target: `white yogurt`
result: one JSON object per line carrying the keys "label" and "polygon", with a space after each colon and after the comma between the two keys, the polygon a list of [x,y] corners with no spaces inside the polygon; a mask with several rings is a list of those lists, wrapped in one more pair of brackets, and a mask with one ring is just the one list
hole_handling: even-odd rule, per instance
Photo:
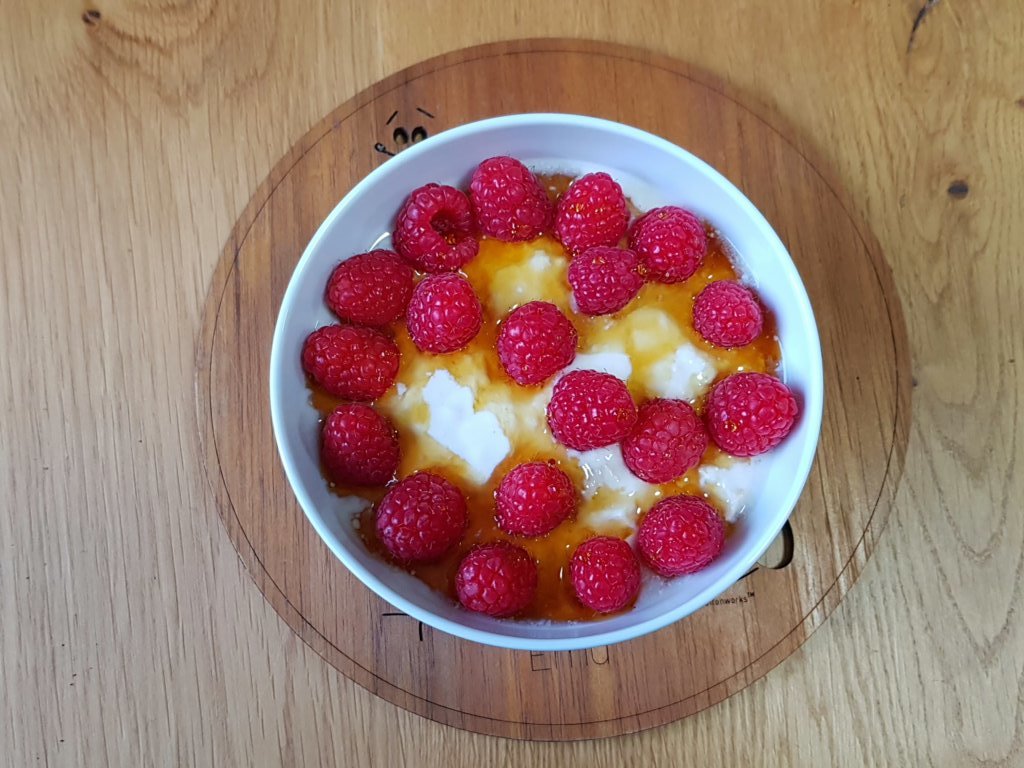
{"label": "white yogurt", "polygon": [[370,506],[370,502],[362,497],[356,496],[344,496],[337,498],[335,505],[335,510],[339,520],[349,520],[354,527],[359,528],[359,516],[362,511]]}
{"label": "white yogurt", "polygon": [[699,480],[702,490],[710,495],[724,506],[726,519],[730,522],[735,522],[752,500],[752,492],[758,485],[763,468],[760,456],[749,460],[737,459],[727,466],[704,465],[699,468]]}
{"label": "white yogurt", "polygon": [[552,279],[559,269],[564,268],[564,257],[553,255],[542,248],[538,248],[526,259],[508,265],[496,270],[489,279],[489,289],[488,306],[497,316],[503,316],[514,307],[532,301],[544,301],[563,306],[566,292],[561,281]]}
{"label": "white yogurt", "polygon": [[568,450],[568,455],[578,463],[584,474],[583,496],[587,499],[592,498],[602,487],[617,491],[629,497],[641,495],[650,489],[649,485],[635,476],[625,465],[620,448],[617,444],[584,452]]}
{"label": "white yogurt", "polygon": [[661,397],[680,399],[689,401],[698,397],[713,381],[717,372],[712,360],[690,343],[683,341],[674,353],[667,355],[651,366],[647,383],[650,390]]}
{"label": "white yogurt", "polygon": [[551,395],[551,384],[539,390],[528,400],[496,402],[489,402],[487,406],[479,410],[494,414],[506,434],[531,434],[543,431],[547,427],[546,418],[546,407]]}
{"label": "white yogurt", "polygon": [[496,468],[511,452],[511,445],[496,416],[490,411],[474,409],[474,391],[469,387],[460,385],[447,370],[441,369],[432,373],[423,390],[423,398],[429,409],[430,418],[427,434],[448,450],[466,462],[472,472],[474,481],[481,485],[488,480]]}
{"label": "white yogurt", "polygon": [[635,530],[636,524],[636,504],[618,503],[608,505],[596,510],[589,510],[580,520],[599,533],[607,527],[616,530],[624,526]]}
{"label": "white yogurt", "polygon": [[577,370],[592,370],[613,375],[626,382],[632,374],[633,369],[631,360],[628,355],[620,351],[603,351],[592,353],[579,353],[574,360],[560,375]]}

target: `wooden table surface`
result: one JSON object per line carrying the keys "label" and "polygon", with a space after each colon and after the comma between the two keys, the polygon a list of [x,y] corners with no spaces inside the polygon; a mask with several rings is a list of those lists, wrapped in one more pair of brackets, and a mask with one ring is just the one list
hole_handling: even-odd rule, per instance
{"label": "wooden table surface", "polygon": [[[0,375],[0,669],[0,761],[12,765],[419,765],[432,753],[449,765],[869,765],[1024,766],[1024,476],[1017,439],[1024,429],[1024,87],[1024,6],[1017,0],[805,0],[648,3],[637,11],[620,2],[393,2],[387,3],[130,0],[8,0],[0,15],[0,339],[6,360]],[[807,644],[761,681],[708,711],[666,727],[623,738],[572,744],[514,742],[461,732],[406,713],[351,683],[300,642],[260,595],[221,527],[201,463],[193,374],[202,307],[215,264],[233,223],[275,161],[322,115],[380,77],[440,52],[503,38],[558,35],[613,40],[676,56],[721,76],[792,122],[831,163],[890,260],[908,323],[915,379],[911,438],[895,510],[862,579]]]}

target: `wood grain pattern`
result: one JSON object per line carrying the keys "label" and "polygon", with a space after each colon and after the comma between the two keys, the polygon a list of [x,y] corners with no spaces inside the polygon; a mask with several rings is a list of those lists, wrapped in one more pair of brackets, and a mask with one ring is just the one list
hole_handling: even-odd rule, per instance
{"label": "wood grain pattern", "polygon": [[[738,0],[728,3],[484,2],[301,3],[10,0],[0,16],[0,339],[6,362],[0,374],[0,638],[0,762],[12,765],[397,765],[439,753],[451,765],[675,764],[684,756],[711,765],[1011,766],[1024,764],[1024,518],[1020,513],[1021,382],[1024,209],[1024,21],[1017,3],[993,0],[934,2],[909,40],[924,0]],[[216,496],[205,478],[193,373],[205,297],[230,228],[278,159],[326,113],[379,79],[429,57],[477,43],[526,36],[575,36],[641,46],[706,69],[786,118],[828,164],[889,258],[906,317],[914,365],[913,426],[894,512],[863,576],[822,629],[767,678],[699,715],[633,736],[574,744],[511,742],[452,729],[404,712],[335,673],[276,616],[219,528]]]}
{"label": "wood grain pattern", "polygon": [[[198,362],[200,422],[206,422],[206,457],[212,485],[221,489],[221,513],[239,553],[278,612],[315,650],[353,679],[393,702],[444,723],[491,734],[538,739],[594,738],[653,727],[706,708],[749,685],[795,650],[836,606],[859,573],[885,523],[902,467],[908,432],[910,372],[902,315],[887,268],[872,235],[853,217],[795,141],[749,108],[724,84],[676,61],[624,47],[556,40],[488,45],[433,59],[383,81],[326,116],[277,164],[236,225],[211,290]],[[333,559],[295,503],[276,455],[269,420],[267,386],[270,342],[280,302],[292,270],[314,231],[341,197],[422,122],[434,131],[508,111],[560,110],[615,119],[653,131],[708,159],[752,197],[787,243],[808,287],[821,331],[829,402],[818,457],[804,500],[793,517],[795,544],[790,568],[755,572],[708,609],[670,628],[627,644],[574,654],[518,653],[483,647],[423,628],[374,596]],[[584,86],[590,76],[609,85],[599,93]]]}

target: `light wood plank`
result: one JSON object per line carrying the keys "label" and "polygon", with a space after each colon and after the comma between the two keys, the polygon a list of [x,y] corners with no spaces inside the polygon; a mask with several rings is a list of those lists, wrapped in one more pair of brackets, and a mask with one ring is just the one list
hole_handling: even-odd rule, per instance
{"label": "light wood plank", "polygon": [[[635,12],[622,3],[473,2],[263,5],[205,0],[189,5],[111,0],[90,25],[79,2],[7,2],[0,28],[0,239],[0,334],[8,362],[0,376],[0,543],[0,665],[5,701],[0,738],[9,765],[264,764],[394,764],[436,751],[454,764],[560,765],[572,757],[604,765],[643,761],[669,764],[688,754],[709,764],[1012,765],[1024,762],[1023,475],[1018,472],[1022,343],[1024,164],[1024,17],[1015,2],[933,2],[907,47],[920,2],[901,1],[653,4]],[[343,679],[292,635],[255,588],[216,521],[215,501],[200,467],[192,371],[203,298],[229,228],[276,159],[328,110],[390,72],[446,50],[509,37],[570,34],[644,46],[708,68],[782,113],[827,157],[889,256],[907,316],[917,381],[911,442],[896,510],[861,581],[810,642],[762,682],[697,717],[634,737],[569,745],[514,743],[459,732],[404,713]],[[970,187],[963,200],[946,192],[960,178]]]}

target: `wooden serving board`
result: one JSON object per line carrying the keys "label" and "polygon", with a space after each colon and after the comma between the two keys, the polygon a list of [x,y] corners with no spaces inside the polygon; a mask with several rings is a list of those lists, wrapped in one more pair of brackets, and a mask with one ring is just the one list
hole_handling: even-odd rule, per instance
{"label": "wooden serving board", "polygon": [[[748,686],[791,654],[828,617],[861,572],[885,524],[902,469],[910,410],[909,354],[899,301],[877,242],[810,147],[778,119],[719,81],[682,63],[634,49],[575,41],[535,40],[482,46],[435,58],[387,78],[331,112],[284,156],[255,194],[231,234],[210,289],[197,364],[198,402],[204,449],[225,528],[261,591],[299,636],[346,676],[399,706],[446,724],[485,733],[529,739],[580,739],[622,734],[659,725],[699,711]],[[786,243],[807,285],[820,327],[825,359],[826,407],[817,461],[786,538],[764,564],[708,607],[669,628],[627,643],[583,652],[539,653],[506,651],[466,642],[421,625],[374,596],[335,559],[305,519],[283,475],[272,436],[267,390],[270,342],[280,301],[296,261],[321,221],[360,178],[408,144],[446,128],[481,118],[530,110],[570,112],[609,118],[649,130],[697,154],[731,179],[762,211]]]}

